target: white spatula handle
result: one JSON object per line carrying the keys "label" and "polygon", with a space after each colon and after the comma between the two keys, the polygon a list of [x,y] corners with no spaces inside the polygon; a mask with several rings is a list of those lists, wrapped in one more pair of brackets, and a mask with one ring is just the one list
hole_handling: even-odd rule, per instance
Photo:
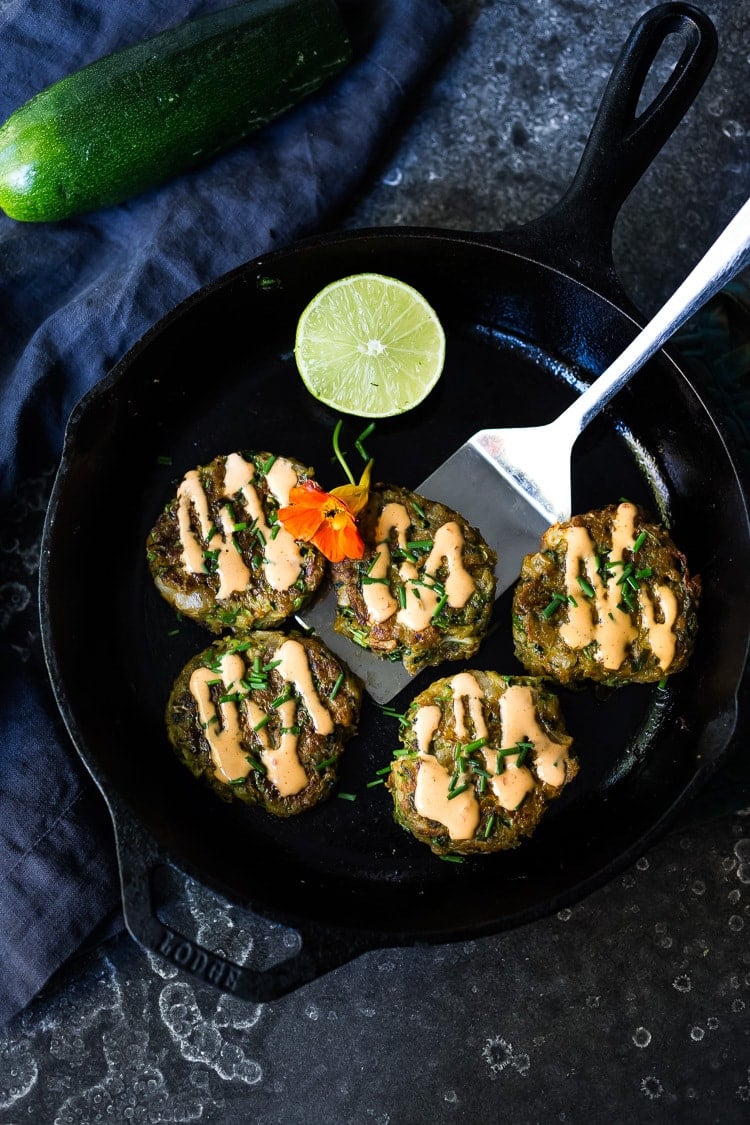
{"label": "white spatula handle", "polygon": [[622,353],[554,423],[578,434],[660,347],[712,297],[750,262],[750,199],[742,207],[680,286]]}

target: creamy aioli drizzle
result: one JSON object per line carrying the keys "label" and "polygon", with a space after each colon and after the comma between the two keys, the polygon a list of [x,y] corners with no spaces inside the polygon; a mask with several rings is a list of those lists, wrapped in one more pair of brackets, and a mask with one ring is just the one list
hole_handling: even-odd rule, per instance
{"label": "creamy aioli drizzle", "polygon": [[[452,840],[463,840],[472,838],[479,824],[480,816],[479,805],[472,787],[449,800],[450,772],[431,754],[420,754],[414,797],[415,810],[421,815],[445,826]],[[464,783],[462,775],[458,782],[457,788]]]}
{"label": "creamy aioli drizzle", "polygon": [[[605,586],[597,569],[594,545],[586,528],[582,526],[571,526],[566,531],[565,585],[567,594],[575,599],[576,604],[567,603],[567,619],[559,628],[561,639],[573,650],[582,649],[593,641],[597,644],[594,656],[608,669],[617,670],[625,659],[628,647],[637,637],[638,631],[629,614],[617,608],[623,599],[619,584],[620,568],[615,568]],[[678,611],[676,596],[668,587],[659,586],[656,591],[663,622],[656,622],[653,602],[644,588],[640,586],[632,595],[637,599],[650,646],[663,670],[667,669],[673,658],[676,640],[673,630]],[[609,562],[623,562],[623,551],[632,547],[635,537],[634,522],[637,508],[624,501],[618,506],[612,529],[612,545]],[[584,577],[594,589],[594,599],[584,596],[578,577]]]}
{"label": "creamy aioli drizzle", "polygon": [[[233,540],[234,521],[230,507],[226,505],[220,511],[218,525],[214,532],[206,494],[197,471],[192,469],[186,475],[178,490],[178,518],[183,564],[189,573],[205,573],[204,543],[208,543],[208,549],[218,551],[216,566],[220,584],[216,597],[220,600],[247,588],[250,572]],[[254,485],[255,467],[235,452],[225,459],[223,498],[232,502],[240,494],[243,505],[258,531],[258,548],[263,557],[265,578],[273,590],[286,591],[298,579],[303,567],[302,555],[294,539],[282,526],[272,527],[268,525],[259,495]],[[286,458],[277,458],[266,475],[267,486],[282,507],[288,504],[290,492],[298,480],[294,466]],[[191,509],[195,512],[203,544],[197,537],[191,523]]]}
{"label": "creamy aioli drizzle", "polygon": [[[220,703],[218,716],[211,695],[211,681],[221,678],[225,695],[237,691],[246,671],[244,662],[238,653],[226,653],[221,657],[219,674],[206,667],[196,668],[190,678],[189,689],[197,704],[199,717],[209,746],[217,777],[227,783],[247,776],[251,768],[243,742],[243,732],[240,720],[240,707],[244,708],[248,724],[261,746],[260,758],[269,778],[282,797],[291,796],[301,791],[309,782],[298,755],[297,698],[295,694],[277,707],[281,728],[279,746],[273,746],[266,726],[259,726],[267,716],[251,698]],[[284,682],[294,687],[304,703],[317,733],[327,735],[334,731],[334,720],[322,702],[315,688],[306,650],[299,641],[288,639],[277,650],[275,657],[279,662],[277,669]]]}
{"label": "creamy aioli drizzle", "polygon": [[363,585],[363,596],[370,623],[382,624],[396,613],[398,621],[416,633],[427,627],[438,605],[440,597],[433,587],[434,577],[444,560],[448,573],[444,584],[448,606],[462,609],[476,588],[474,580],[463,565],[464,537],[457,522],[450,521],[440,526],[435,534],[430,554],[425,561],[421,577],[416,564],[405,558],[399,569],[399,576],[404,584],[405,604],[399,611],[399,604],[390,591],[387,582],[377,581],[388,578],[391,560],[390,541],[391,532],[395,531],[398,545],[402,550],[407,550],[408,532],[411,524],[408,512],[404,505],[391,502],[385,506],[379,518],[376,530],[376,556],[368,576],[375,581]]}
{"label": "creamy aioli drizzle", "polygon": [[[497,773],[497,751],[527,741],[533,743],[534,763],[539,780],[554,787],[564,785],[570,740],[560,743],[554,742],[539,723],[531,688],[524,685],[510,685],[501,697],[499,706],[502,746],[484,746],[482,751],[487,771],[491,774],[490,785],[499,805],[506,810],[515,810],[535,785],[534,776],[527,767],[518,765],[518,754],[505,754],[503,772]],[[417,710],[413,723],[419,753],[414,802],[417,813],[444,825],[453,841],[472,838],[479,824],[480,811],[473,787],[449,800],[451,774],[429,750],[442,716],[438,705],[427,705]],[[451,679],[454,725],[459,743],[489,737],[483,706],[484,693],[476,677],[471,672],[461,672]],[[463,772],[454,786],[458,789],[467,779]]]}

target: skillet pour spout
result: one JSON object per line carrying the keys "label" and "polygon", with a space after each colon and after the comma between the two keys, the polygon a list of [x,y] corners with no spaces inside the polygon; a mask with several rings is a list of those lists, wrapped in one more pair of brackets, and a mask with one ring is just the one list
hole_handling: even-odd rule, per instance
{"label": "skillet pour spout", "polygon": [[[258,1002],[280,996],[372,948],[477,938],[538,919],[584,896],[635,860],[722,763],[735,726],[750,625],[750,597],[740,577],[750,574],[750,527],[742,486],[718,427],[678,363],[659,351],[580,440],[573,465],[573,510],[585,511],[624,495],[661,512],[704,584],[703,615],[692,663],[662,691],[636,684],[621,689],[603,706],[584,690],[565,699],[564,708],[583,768],[531,839],[510,853],[444,864],[394,824],[387,795],[366,785],[387,760],[398,734],[396,721],[365,700],[358,736],[342,760],[341,788],[359,794],[356,803],[332,799],[285,821],[205,793],[169,750],[162,714],[175,675],[206,642],[200,627],[185,621],[175,636],[172,613],[153,588],[142,553],[154,517],[175,491],[174,469],[153,467],[167,444],[175,466],[190,468],[231,449],[267,448],[269,434],[283,434],[288,454],[322,466],[329,457],[333,416],[301,388],[291,353],[297,316],[319,288],[345,274],[370,271],[396,275],[420,290],[442,317],[448,340],[447,364],[439,386],[419,408],[378,427],[378,469],[383,478],[413,487],[481,426],[538,425],[558,415],[635,337],[639,322],[616,277],[610,253],[612,228],[625,198],[689,108],[713,62],[717,41],[710,19],[690,4],[659,5],[639,20],[616,64],[570,191],[549,213],[517,231],[483,235],[425,229],[377,229],[317,236],[246,264],[190,297],[155,326],[80,403],[71,417],[45,526],[40,582],[41,628],[51,683],[73,742],[108,803],[115,827],[126,925],[142,946],[217,987]],[[243,908],[299,931],[303,945],[288,960],[258,971],[231,963],[161,919],[159,872],[173,866]],[[637,115],[639,99],[659,48],[674,33],[684,43],[676,67],[647,110]],[[120,517],[110,535],[111,570],[93,575],[84,550],[116,503]],[[482,647],[482,663],[505,673],[515,668],[509,627],[498,627]],[[398,711],[426,684],[423,673],[398,696]],[[112,606],[106,653],[97,606]],[[499,599],[499,626],[510,604]],[[248,347],[247,323],[254,324],[252,352]]]}

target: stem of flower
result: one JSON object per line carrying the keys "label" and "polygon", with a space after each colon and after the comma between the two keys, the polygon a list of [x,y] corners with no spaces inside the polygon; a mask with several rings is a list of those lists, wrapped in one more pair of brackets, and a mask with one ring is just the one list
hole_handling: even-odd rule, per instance
{"label": "stem of flower", "polygon": [[340,448],[339,443],[339,438],[343,423],[343,419],[339,419],[335,427],[332,440],[334,452],[346,475],[349,481],[353,485],[357,484]]}

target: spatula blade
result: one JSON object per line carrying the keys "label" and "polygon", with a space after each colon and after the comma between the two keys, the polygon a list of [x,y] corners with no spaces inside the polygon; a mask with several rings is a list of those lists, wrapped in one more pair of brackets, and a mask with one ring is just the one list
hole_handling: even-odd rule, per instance
{"label": "spatula blade", "polygon": [[[497,597],[517,580],[524,555],[538,548],[540,537],[550,524],[524,497],[471,443],[467,441],[414,490],[428,499],[438,501],[460,513],[471,525],[479,529],[484,539],[497,553]],[[389,703],[412,679],[401,662],[393,662],[374,655],[333,630],[337,602],[334,591],[328,587],[303,615],[304,623],[361,678],[368,693],[379,704]]]}

